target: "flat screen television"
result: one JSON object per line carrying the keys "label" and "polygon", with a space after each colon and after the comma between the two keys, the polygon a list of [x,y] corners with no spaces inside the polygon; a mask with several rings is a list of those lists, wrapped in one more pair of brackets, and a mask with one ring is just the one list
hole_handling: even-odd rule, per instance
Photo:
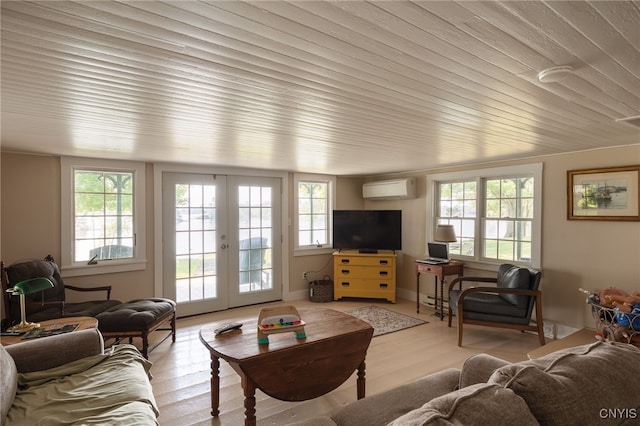
{"label": "flat screen television", "polygon": [[347,249],[358,250],[363,253],[374,253],[378,250],[402,250],[402,210],[333,210],[333,248],[341,250]]}

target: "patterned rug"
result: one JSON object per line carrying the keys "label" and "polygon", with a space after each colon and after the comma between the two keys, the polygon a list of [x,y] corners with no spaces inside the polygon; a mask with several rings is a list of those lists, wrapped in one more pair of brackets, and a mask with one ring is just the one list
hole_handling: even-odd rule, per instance
{"label": "patterned rug", "polygon": [[370,324],[374,329],[373,337],[398,331],[419,325],[429,323],[426,321],[415,318],[383,308],[373,305],[372,305],[345,311],[345,312]]}

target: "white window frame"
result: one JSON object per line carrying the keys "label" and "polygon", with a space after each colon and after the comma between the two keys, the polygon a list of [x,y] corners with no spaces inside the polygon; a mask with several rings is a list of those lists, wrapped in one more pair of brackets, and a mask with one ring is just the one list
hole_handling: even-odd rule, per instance
{"label": "white window frame", "polygon": [[[60,266],[64,276],[81,276],[99,274],[142,270],[146,268],[145,196],[145,163],[113,160],[105,160],[74,157],[61,157],[61,255]],[[90,265],[85,261],[76,263],[74,253],[74,210],[75,193],[74,188],[74,174],[75,170],[91,170],[113,172],[128,172],[133,173],[134,184],[133,189],[133,214],[134,249],[132,258],[102,260]]]}
{"label": "white window frame", "polygon": [[542,210],[543,164],[538,162],[529,164],[441,173],[427,175],[427,212],[426,241],[433,241],[433,236],[435,232],[437,214],[436,209],[438,203],[436,199],[438,195],[437,184],[465,180],[477,180],[477,211],[475,229],[475,251],[474,256],[460,256],[452,255],[452,258],[461,260],[470,268],[494,270],[505,261],[485,259],[481,257],[483,221],[484,213],[484,180],[508,177],[533,176],[535,180],[534,191],[534,211],[532,225],[531,258],[529,262],[512,262],[516,264],[537,269],[541,269],[542,225]]}
{"label": "white window frame", "polygon": [[[332,214],[335,204],[335,199],[336,177],[328,175],[312,174],[295,173],[293,178],[294,190],[294,256],[311,255],[330,253],[334,251],[332,247]],[[298,207],[299,201],[298,188],[300,182],[316,182],[326,184],[328,188],[327,223],[327,244],[321,245],[310,245],[300,246],[299,241],[299,212]]]}

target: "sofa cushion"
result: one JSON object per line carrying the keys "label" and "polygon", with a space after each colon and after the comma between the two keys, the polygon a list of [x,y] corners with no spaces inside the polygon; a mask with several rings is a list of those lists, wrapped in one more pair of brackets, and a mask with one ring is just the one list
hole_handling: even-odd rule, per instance
{"label": "sofa cushion", "polygon": [[[497,285],[499,288],[518,289],[529,289],[531,275],[528,269],[506,264],[500,266],[497,278]],[[528,303],[529,297],[525,296],[510,294],[500,294],[499,297],[521,309],[526,309]]]}
{"label": "sofa cushion", "polygon": [[[607,414],[607,410],[619,410],[620,416],[640,415],[640,400],[636,391],[637,379],[640,375],[640,349],[628,344],[596,342],[592,344],[559,351],[538,359],[506,366],[496,370],[488,382],[499,385],[511,390],[524,399],[539,423],[547,425],[593,424],[603,420],[603,413]],[[637,423],[637,417],[625,419]],[[620,424],[624,424],[624,418],[618,418]],[[603,385],[604,377],[609,385]]]}
{"label": "sofa cushion", "polygon": [[1,344],[0,345],[0,415],[0,425],[4,424],[7,413],[13,402],[17,389],[18,375],[16,366],[13,359]]}
{"label": "sofa cushion", "polygon": [[393,421],[389,426],[463,425],[516,425],[525,426],[539,424],[529,410],[524,400],[510,390],[497,385],[483,383],[469,386],[439,397],[425,404],[420,408],[411,411]]}
{"label": "sofa cushion", "polygon": [[459,384],[459,388],[463,388],[472,385],[482,383],[486,383],[494,372],[496,370],[512,363],[487,354],[482,353],[470,357],[466,359],[461,369]]}

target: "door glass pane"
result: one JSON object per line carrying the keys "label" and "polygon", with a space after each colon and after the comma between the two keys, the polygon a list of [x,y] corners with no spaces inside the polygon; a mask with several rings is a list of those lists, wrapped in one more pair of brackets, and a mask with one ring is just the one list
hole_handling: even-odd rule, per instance
{"label": "door glass pane", "polygon": [[239,266],[238,274],[240,294],[273,289],[272,276],[272,261],[271,250],[273,242],[272,233],[272,191],[270,187],[252,186],[240,186],[238,190],[239,208],[238,206]]}
{"label": "door glass pane", "polygon": [[189,184],[175,184],[175,202],[176,233],[175,237],[176,253],[176,302],[198,301],[216,297],[218,293],[216,275],[216,225],[215,218],[216,206],[215,185]]}

